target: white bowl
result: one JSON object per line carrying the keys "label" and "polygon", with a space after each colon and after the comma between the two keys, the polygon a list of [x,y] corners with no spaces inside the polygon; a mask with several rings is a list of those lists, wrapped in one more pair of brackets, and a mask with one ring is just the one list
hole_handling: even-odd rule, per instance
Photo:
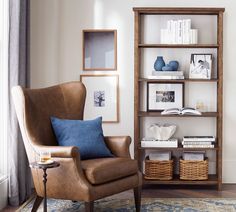
{"label": "white bowl", "polygon": [[171,138],[171,136],[173,136],[176,130],[176,126],[174,125],[164,125],[152,124],[149,128],[150,132],[152,133],[154,138],[157,140],[167,140]]}

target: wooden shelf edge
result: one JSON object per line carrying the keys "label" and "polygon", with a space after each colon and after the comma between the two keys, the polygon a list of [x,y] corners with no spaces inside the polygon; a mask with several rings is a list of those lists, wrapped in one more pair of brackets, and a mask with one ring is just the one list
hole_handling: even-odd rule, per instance
{"label": "wooden shelf edge", "polygon": [[220,13],[225,11],[225,8],[215,8],[197,7],[133,7],[133,11],[140,12],[138,13],[151,14],[172,14],[201,14],[216,15]]}
{"label": "wooden shelf edge", "polygon": [[138,81],[141,82],[217,82],[220,81],[216,78],[208,79],[188,79],[190,78],[182,79],[153,79],[143,78],[139,78]]}
{"label": "wooden shelf edge", "polygon": [[143,151],[144,150],[164,150],[168,151],[166,150],[173,151],[196,151],[213,150],[215,151],[220,149],[218,147],[210,148],[200,148],[194,147],[196,148],[191,148],[175,147],[139,147],[138,146],[139,150]]}
{"label": "wooden shelf edge", "polygon": [[186,184],[193,185],[217,185],[218,183],[218,179],[217,175],[209,175],[209,176],[208,180],[200,180],[202,181],[194,180],[181,180],[179,179],[179,175],[175,175],[173,179],[171,180],[153,180],[145,179],[143,175],[143,183],[146,184],[169,184],[182,185]]}
{"label": "wooden shelf edge", "polygon": [[203,112],[202,115],[161,115],[161,112],[150,112],[140,111],[138,115],[140,117],[176,117],[180,118],[191,117],[201,118],[208,117],[218,117],[218,112]]}
{"label": "wooden shelf edge", "polygon": [[138,44],[138,47],[141,48],[219,48],[219,45],[217,44]]}

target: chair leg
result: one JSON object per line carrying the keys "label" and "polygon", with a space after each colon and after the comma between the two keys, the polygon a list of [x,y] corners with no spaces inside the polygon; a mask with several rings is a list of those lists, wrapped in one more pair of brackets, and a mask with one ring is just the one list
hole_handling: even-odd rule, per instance
{"label": "chair leg", "polygon": [[141,194],[142,186],[137,186],[139,187],[135,187],[133,190],[134,192],[134,196],[135,202],[136,212],[140,212],[141,198]]}
{"label": "chair leg", "polygon": [[85,202],[85,212],[93,212],[94,208],[94,201],[89,201],[91,202]]}
{"label": "chair leg", "polygon": [[43,197],[41,197],[37,195],[33,205],[33,207],[31,211],[32,212],[36,212],[40,205],[43,200]]}

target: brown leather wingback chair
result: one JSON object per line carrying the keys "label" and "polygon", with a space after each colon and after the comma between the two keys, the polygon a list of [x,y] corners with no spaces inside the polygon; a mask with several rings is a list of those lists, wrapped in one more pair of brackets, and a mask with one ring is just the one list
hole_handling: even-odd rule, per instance
{"label": "brown leather wingback chair", "polygon": [[[71,82],[40,89],[27,89],[17,86],[12,89],[12,95],[23,139],[29,162],[35,162],[38,158],[38,153],[43,149],[51,151],[52,159],[61,163],[58,168],[48,169],[47,196],[51,198],[72,200],[75,201],[85,201],[85,211],[93,211],[93,202],[104,197],[111,195],[130,189],[134,189],[136,210],[140,211],[140,200],[141,194],[140,190],[142,182],[141,174],[138,170],[137,161],[130,159],[129,148],[131,141],[129,136],[114,136],[105,137],[106,144],[111,151],[116,157],[112,158],[104,158],[85,160],[80,160],[80,155],[79,148],[72,146],[58,146],[50,121],[50,117],[53,116],[65,119],[83,119],[83,114],[85,102],[86,92],[84,85],[80,82]],[[43,199],[44,193],[43,193],[42,170],[35,169],[31,169],[34,183],[37,195],[32,211],[36,211]]]}

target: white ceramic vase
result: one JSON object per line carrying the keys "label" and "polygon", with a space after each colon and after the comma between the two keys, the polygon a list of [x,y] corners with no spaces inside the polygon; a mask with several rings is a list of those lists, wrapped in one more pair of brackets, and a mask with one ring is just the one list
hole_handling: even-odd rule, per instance
{"label": "white ceramic vase", "polygon": [[164,125],[152,124],[149,128],[150,132],[152,133],[154,138],[158,140],[167,140],[171,138],[171,136],[173,136],[176,130],[176,126],[174,125]]}

